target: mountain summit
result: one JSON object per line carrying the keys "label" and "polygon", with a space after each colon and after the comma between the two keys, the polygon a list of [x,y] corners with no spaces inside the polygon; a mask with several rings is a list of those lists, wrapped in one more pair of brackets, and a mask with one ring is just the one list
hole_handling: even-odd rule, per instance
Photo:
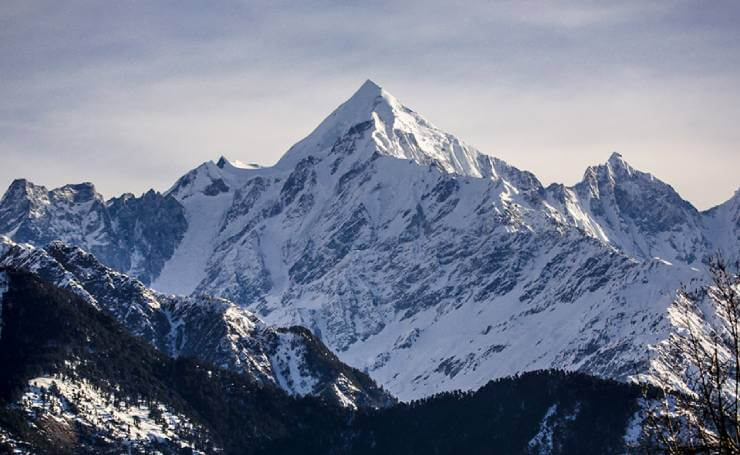
{"label": "mountain summit", "polygon": [[335,110],[308,136],[293,146],[279,161],[278,167],[293,167],[299,161],[309,155],[322,158],[351,146],[353,151],[365,154],[377,153],[401,159],[410,159],[422,165],[435,165],[446,172],[477,177],[490,177],[495,174],[492,160],[450,134],[443,132],[417,113],[405,106],[396,98],[371,80],[367,80],[352,96]]}

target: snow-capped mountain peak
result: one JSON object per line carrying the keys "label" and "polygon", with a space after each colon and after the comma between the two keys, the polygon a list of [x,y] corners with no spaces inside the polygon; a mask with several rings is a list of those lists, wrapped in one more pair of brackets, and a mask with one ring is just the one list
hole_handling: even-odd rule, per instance
{"label": "snow-capped mountain peak", "polygon": [[657,257],[673,262],[692,263],[701,257],[707,242],[703,235],[703,224],[700,213],[690,203],[686,201],[669,185],[649,173],[640,171],[631,166],[619,153],[613,153],[605,164],[589,167],[586,171],[583,180],[571,188],[568,194],[570,199],[564,203],[563,210],[572,221],[591,235],[619,248],[630,256],[648,260]]}
{"label": "snow-capped mountain peak", "polygon": [[335,110],[308,136],[293,146],[279,161],[278,168],[292,168],[301,160],[309,156],[321,158],[348,148],[348,143],[352,144],[352,152],[362,151],[358,156],[363,157],[376,153],[401,159],[412,160],[421,165],[434,165],[446,172],[477,177],[490,177],[496,175],[491,157],[486,156],[451,135],[440,130],[420,115],[407,107],[387,91],[368,79],[350,98]]}
{"label": "snow-capped mountain peak", "polygon": [[305,138],[293,146],[279,161],[278,166],[292,167],[301,159],[320,150],[328,152],[335,143],[342,137],[347,134],[352,127],[369,122],[373,120],[373,113],[377,111],[383,114],[385,121],[393,120],[393,105],[401,106],[393,97],[372,81],[368,79],[350,98],[338,107]]}
{"label": "snow-capped mountain peak", "polygon": [[32,194],[37,187],[36,185],[26,179],[22,178],[18,178],[13,181],[4,195],[3,199],[15,199]]}
{"label": "snow-capped mountain peak", "polygon": [[610,156],[607,162],[607,167],[612,174],[615,175],[626,174],[624,175],[630,176],[634,173],[634,169],[625,161],[622,155],[614,151]]}
{"label": "snow-capped mountain peak", "polygon": [[77,203],[95,200],[102,202],[104,201],[103,197],[96,190],[95,186],[90,182],[82,182],[84,183],[66,185],[58,189],[58,194],[65,197],[69,200]]}
{"label": "snow-capped mountain peak", "polygon": [[613,152],[605,163],[593,166],[589,166],[586,170],[580,186],[587,186],[591,194],[597,197],[599,196],[599,187],[605,185],[613,188],[623,182],[630,180],[644,178],[649,181],[655,180],[651,174],[645,173],[635,169],[628,163],[620,153]]}

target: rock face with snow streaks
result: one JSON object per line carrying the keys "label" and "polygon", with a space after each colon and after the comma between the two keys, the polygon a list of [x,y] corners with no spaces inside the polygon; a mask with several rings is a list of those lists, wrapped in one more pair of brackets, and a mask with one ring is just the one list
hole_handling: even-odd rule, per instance
{"label": "rock face with snow streaks", "polygon": [[165,261],[169,259],[187,227],[181,206],[175,199],[150,191],[138,198],[129,193],[105,202],[91,183],[68,185],[50,190],[22,179],[16,179],[0,201],[0,224],[3,233],[18,242],[28,242],[42,247],[54,240],[60,240],[80,247],[94,254],[110,267],[136,276],[146,284],[159,274]]}

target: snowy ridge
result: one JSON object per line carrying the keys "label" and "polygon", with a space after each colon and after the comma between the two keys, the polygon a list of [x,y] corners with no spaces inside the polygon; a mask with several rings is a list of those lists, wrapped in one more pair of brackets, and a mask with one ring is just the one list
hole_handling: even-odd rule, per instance
{"label": "snowy ridge", "polygon": [[[320,395],[346,406],[346,393],[353,390],[351,406],[384,406],[392,400],[369,380],[342,385],[348,373],[357,381],[360,374],[343,365],[314,336],[307,336],[297,329],[277,329],[267,325],[252,313],[226,300],[203,295],[196,297],[181,297],[156,293],[138,281],[106,267],[90,254],[58,241],[52,242],[45,251],[28,245],[16,245],[7,238],[2,238],[0,257],[0,265],[29,271],[63,288],[72,290],[114,317],[132,333],[172,357],[194,357],[219,367],[240,372],[260,383],[277,386],[286,384],[285,391],[293,395]],[[290,383],[280,382],[283,365],[278,352],[294,352],[290,362],[295,363],[293,379]],[[314,351],[323,352],[320,359],[307,358],[307,353]],[[296,387],[299,382],[312,386]],[[336,393],[335,385],[342,386]]]}
{"label": "snowy ridge", "polygon": [[17,244],[4,236],[0,236],[0,267],[9,267],[22,269],[35,274],[43,279],[53,283],[59,287],[70,291],[95,307],[99,308],[96,300],[79,284],[74,275],[63,268],[44,251],[29,244]]}

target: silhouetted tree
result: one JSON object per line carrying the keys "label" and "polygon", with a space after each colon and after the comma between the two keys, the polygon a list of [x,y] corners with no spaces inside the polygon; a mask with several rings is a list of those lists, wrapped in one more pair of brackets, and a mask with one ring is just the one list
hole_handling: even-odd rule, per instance
{"label": "silhouetted tree", "polygon": [[[670,311],[678,330],[669,337],[663,353],[666,364],[675,368],[657,381],[661,390],[659,404],[646,411],[646,445],[652,453],[657,451],[674,454],[712,453],[711,454],[740,454],[740,413],[739,404],[740,368],[740,282],[737,263],[731,268],[719,253],[711,258],[708,265],[711,282],[697,291],[680,290]],[[680,377],[683,387],[677,387],[675,377]],[[701,303],[707,303],[702,310]]]}

